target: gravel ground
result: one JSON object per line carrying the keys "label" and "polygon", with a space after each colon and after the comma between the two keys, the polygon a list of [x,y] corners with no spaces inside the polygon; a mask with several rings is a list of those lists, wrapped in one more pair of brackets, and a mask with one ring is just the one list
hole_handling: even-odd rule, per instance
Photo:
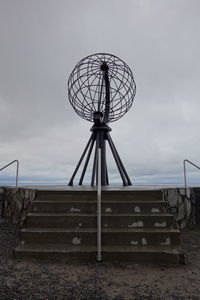
{"label": "gravel ground", "polygon": [[122,264],[94,263],[85,264],[65,263],[58,261],[27,259],[15,259],[12,254],[13,250],[19,241],[18,235],[19,227],[8,222],[4,223],[0,223],[0,236],[1,240],[0,249],[0,300],[55,300],[59,299],[66,300],[129,300],[135,299],[139,300],[152,299],[200,299],[200,229],[189,231],[185,231],[181,234],[182,244],[188,255],[188,261],[187,265],[168,266],[154,265]]}

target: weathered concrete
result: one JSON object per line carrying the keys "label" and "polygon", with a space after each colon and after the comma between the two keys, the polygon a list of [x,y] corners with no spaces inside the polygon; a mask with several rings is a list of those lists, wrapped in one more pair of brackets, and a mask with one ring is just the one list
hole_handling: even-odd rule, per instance
{"label": "weathered concrete", "polygon": [[[164,249],[156,247],[144,246],[139,246],[134,248],[131,246],[126,247],[117,245],[117,246],[102,246],[103,258],[104,261],[114,261],[118,262],[123,261],[130,261],[140,263],[172,264],[185,263],[185,254],[178,249],[173,249],[170,247]],[[37,244],[24,244],[26,245],[21,245],[16,249],[15,254],[19,257],[29,256],[34,257],[53,259],[58,258],[69,261],[94,261],[96,258],[96,246],[73,246],[69,247],[64,244],[45,244],[41,245]]]}
{"label": "weathered concrete", "polygon": [[[110,212],[115,213],[140,213],[141,211],[144,213],[161,213],[159,212],[167,213],[167,205],[165,201],[150,201],[152,200],[144,201],[146,200],[141,201],[125,200],[116,202],[115,200],[106,200],[108,201],[102,200],[102,213],[106,214]],[[83,201],[77,200],[69,201],[61,200],[54,200],[48,201],[36,200],[33,207],[32,212],[52,212],[81,213],[96,213],[97,209],[97,205],[96,201],[86,201],[88,200]]]}
{"label": "weathered concrete", "polygon": [[[139,191],[110,190],[103,192],[102,213],[102,244],[103,258],[107,260],[149,262],[177,263],[183,261],[184,256],[180,250],[179,234],[173,216],[167,212],[167,206],[161,190]],[[21,230],[21,244],[15,251],[15,255],[42,256],[63,256],[70,260],[94,259],[96,256],[96,225],[97,221],[96,210],[96,191],[92,190],[81,191],[81,190],[52,191],[44,190],[40,190],[36,192],[36,198],[30,213],[27,216],[25,228]]]}
{"label": "weathered concrete", "polygon": [[[102,227],[114,228],[118,227],[127,228],[172,228],[174,224],[174,219],[172,215],[168,214],[138,214],[127,214],[102,214]],[[95,214],[85,214],[63,213],[29,213],[27,217],[27,226],[32,227],[63,227],[74,228],[79,227],[80,222],[82,224],[81,227],[88,228],[92,228],[96,227],[97,218]]]}
{"label": "weathered concrete", "polygon": [[[110,200],[117,201],[127,201],[129,200],[134,201],[154,201],[158,201],[162,200],[162,190],[128,190],[124,189],[118,190],[114,190],[110,190],[102,191],[102,201],[112,201]],[[76,200],[77,201],[95,201],[97,192],[96,189],[89,190],[73,189],[75,190],[69,189],[71,190],[38,190],[37,192],[37,196],[36,200],[40,200],[40,201],[45,199],[49,201],[55,201],[68,200],[72,201]]]}
{"label": "weathered concrete", "polygon": [[[144,245],[144,244],[156,246],[179,246],[179,231],[171,229],[151,229],[119,228],[102,228],[102,241],[103,245],[119,245],[123,246]],[[41,244],[46,243],[63,243],[70,246],[73,244],[73,239],[76,238],[84,245],[96,245],[97,236],[97,232],[96,228],[79,228],[75,229],[65,228],[25,228],[21,230],[21,239],[25,244],[30,243],[36,242]]]}

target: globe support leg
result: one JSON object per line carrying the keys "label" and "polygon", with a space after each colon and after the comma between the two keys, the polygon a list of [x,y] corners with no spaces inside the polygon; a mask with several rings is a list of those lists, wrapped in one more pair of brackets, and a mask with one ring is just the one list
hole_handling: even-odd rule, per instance
{"label": "globe support leg", "polygon": [[109,185],[108,171],[107,166],[106,164],[106,184]]}
{"label": "globe support leg", "polygon": [[101,156],[101,184],[103,185],[107,185],[106,174],[106,168],[107,170],[106,161],[106,142],[105,138],[104,133],[102,130],[99,134],[100,134],[100,140]]}
{"label": "globe support leg", "polygon": [[81,175],[79,182],[79,185],[82,185],[83,181],[92,153],[93,148],[95,143],[95,148],[93,164],[91,182],[91,186],[94,186],[95,180],[96,178],[96,185],[98,178],[98,163],[97,165],[98,150],[100,147],[101,151],[101,185],[108,185],[109,183],[106,156],[106,142],[107,140],[116,164],[122,180],[124,186],[132,185],[128,175],[123,164],[109,133],[112,130],[108,126],[104,125],[105,126],[94,126],[91,128],[92,134],[86,146],[75,170],[69,182],[69,186],[73,186],[73,181],[84,158],[86,155],[86,158]]}
{"label": "globe support leg", "polygon": [[132,184],[128,175],[123,164],[119,155],[117,151],[113,142],[109,133],[107,133],[107,136],[110,147],[114,158],[117,166],[118,168],[119,173],[120,173],[123,183],[124,186],[131,185],[132,185]]}
{"label": "globe support leg", "polygon": [[97,170],[97,159],[98,155],[99,143],[99,138],[96,137],[96,144],[94,157],[93,166],[92,175],[91,182],[91,186],[94,186],[95,177],[95,173],[97,178],[97,172],[96,174]]}
{"label": "globe support leg", "polygon": [[90,144],[90,147],[88,153],[84,166],[81,176],[79,183],[79,185],[83,185],[82,184],[85,174],[90,158],[94,144],[95,140],[93,138]]}
{"label": "globe support leg", "polygon": [[99,147],[101,150],[101,184],[104,185],[108,185],[108,176],[107,172],[106,155],[106,142],[104,132],[101,130],[95,130],[96,132],[96,144],[94,157],[93,168],[92,173],[91,186],[94,186],[95,176],[96,174],[96,184],[97,182],[98,167],[97,164],[97,155]]}
{"label": "globe support leg", "polygon": [[89,147],[91,142],[92,142],[93,138],[93,135],[95,134],[92,133],[90,138],[86,146],[80,159],[74,172],[70,180],[68,185],[71,186],[73,186],[73,181],[75,177],[82,162],[87,151]]}

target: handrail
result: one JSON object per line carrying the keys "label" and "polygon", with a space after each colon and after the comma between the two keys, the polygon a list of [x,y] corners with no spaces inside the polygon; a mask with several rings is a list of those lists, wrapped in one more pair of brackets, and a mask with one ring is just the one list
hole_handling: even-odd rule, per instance
{"label": "handrail", "polygon": [[198,169],[200,170],[200,167],[190,161],[186,159],[183,161],[184,173],[184,182],[185,188],[187,186],[186,175],[186,162],[192,165]]}
{"label": "handrail", "polygon": [[98,168],[97,185],[97,261],[101,261],[102,260],[101,247],[101,148],[99,148],[98,151]]}
{"label": "handrail", "polygon": [[17,163],[16,176],[16,186],[18,186],[18,181],[19,167],[19,161],[17,160],[15,160],[11,162],[0,169],[0,172],[9,166],[16,162]]}

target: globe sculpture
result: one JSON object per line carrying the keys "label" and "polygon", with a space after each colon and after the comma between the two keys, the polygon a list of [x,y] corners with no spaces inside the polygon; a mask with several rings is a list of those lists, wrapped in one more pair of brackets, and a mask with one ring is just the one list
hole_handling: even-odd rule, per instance
{"label": "globe sculpture", "polygon": [[91,180],[91,185],[95,185],[95,178],[97,183],[98,166],[97,162],[98,158],[98,149],[101,148],[101,185],[108,185],[109,183],[106,155],[106,142],[108,142],[122,180],[124,186],[132,184],[109,133],[112,129],[107,125],[110,123],[118,120],[131,108],[136,92],[136,86],[132,72],[126,63],[116,56],[106,53],[97,53],[84,58],[76,65],[68,79],[68,95],[70,103],[77,114],[82,118],[93,123],[91,130],[92,133],[68,185],[73,185],[74,179],[85,157],[85,161],[79,182],[79,185],[82,185],[85,173],[95,144],[94,156]]}

